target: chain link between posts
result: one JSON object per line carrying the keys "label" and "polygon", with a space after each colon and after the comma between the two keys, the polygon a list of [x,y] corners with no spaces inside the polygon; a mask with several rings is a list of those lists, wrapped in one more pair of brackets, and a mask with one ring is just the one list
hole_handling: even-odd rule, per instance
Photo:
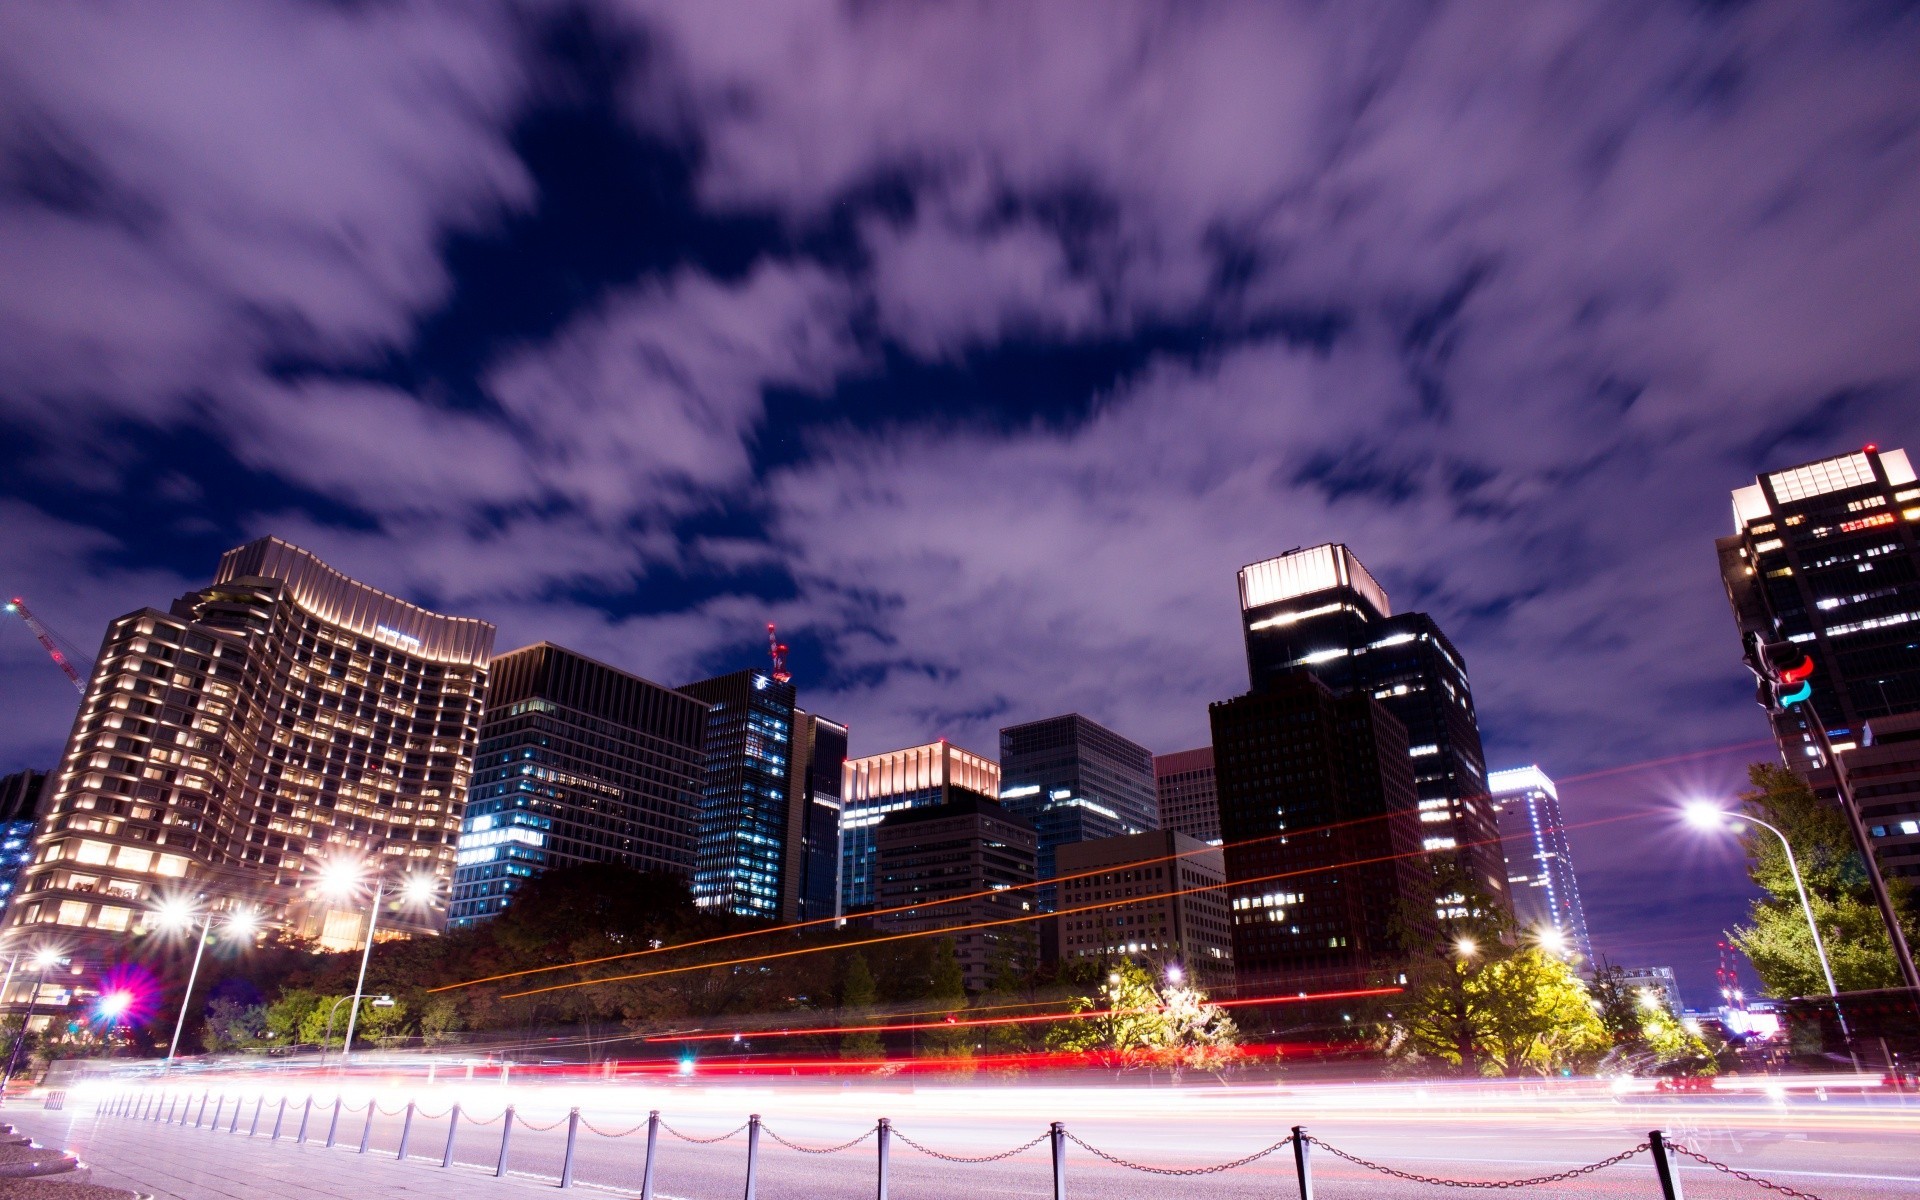
{"label": "chain link between posts", "polygon": [[649,1122],[644,1121],[626,1130],[616,1133],[610,1133],[595,1126],[583,1116],[581,1120],[581,1126],[595,1135],[612,1139],[625,1138],[647,1128]]}
{"label": "chain link between posts", "polygon": [[1524,1179],[1484,1181],[1463,1181],[1423,1175],[1404,1171],[1364,1159],[1339,1149],[1309,1134],[1308,1141],[1335,1156],[1360,1167],[1403,1180],[1437,1186],[1471,1189],[1516,1189],[1572,1180],[1623,1162],[1649,1150],[1651,1143],[1643,1142],[1628,1150],[1591,1164],[1548,1175]]}
{"label": "chain link between posts", "polygon": [[1739,1180],[1796,1200],[1823,1200],[1819,1196],[1792,1188],[1752,1174],[1710,1158],[1677,1142],[1666,1141],[1667,1149]]}
{"label": "chain link between posts", "polygon": [[562,1117],[546,1125],[537,1124],[528,1120],[522,1115],[515,1113],[515,1119],[520,1125],[534,1132],[547,1132],[555,1129],[566,1123],[567,1117]]}
{"label": "chain link between posts", "polygon": [[424,1120],[436,1120],[445,1118],[449,1116],[453,1109],[449,1108],[438,1113],[430,1113],[422,1109],[416,1110],[416,1115]]}
{"label": "chain link between posts", "polygon": [[505,1111],[491,1118],[483,1119],[473,1117],[468,1113],[463,1112],[461,1116],[475,1126],[487,1126],[501,1121],[506,1115]]}
{"label": "chain link between posts", "polygon": [[[377,1112],[384,1116],[391,1117],[402,1115],[406,1111],[404,1107],[390,1111],[380,1106],[376,1103],[375,1107]],[[417,1111],[415,1115],[419,1115]]]}
{"label": "chain link between posts", "polygon": [[893,1137],[916,1151],[942,1161],[961,1164],[983,1164],[996,1162],[1011,1158],[1046,1142],[1051,1133],[1045,1133],[1018,1147],[998,1154],[976,1157],[945,1154],[920,1144],[901,1132],[897,1126],[890,1131]]}
{"label": "chain link between posts", "polygon": [[661,1120],[660,1127],[672,1136],[686,1142],[697,1144],[714,1144],[726,1141],[740,1134],[748,1129],[752,1122],[744,1122],[732,1131],[716,1137],[700,1137],[684,1134],[674,1129],[665,1122]]}
{"label": "chain link between posts", "polygon": [[1108,1163],[1128,1169],[1156,1175],[1177,1177],[1211,1175],[1239,1168],[1260,1160],[1290,1145],[1293,1140],[1291,1136],[1253,1153],[1225,1163],[1201,1167],[1185,1168],[1159,1167],[1133,1162],[1108,1153],[1088,1143],[1069,1131],[1063,1131],[1067,1140]]}
{"label": "chain link between posts", "polygon": [[878,1125],[853,1139],[837,1145],[825,1147],[809,1147],[792,1142],[784,1138],[763,1123],[761,1131],[780,1145],[804,1154],[823,1155],[846,1151],[861,1144],[878,1133]]}

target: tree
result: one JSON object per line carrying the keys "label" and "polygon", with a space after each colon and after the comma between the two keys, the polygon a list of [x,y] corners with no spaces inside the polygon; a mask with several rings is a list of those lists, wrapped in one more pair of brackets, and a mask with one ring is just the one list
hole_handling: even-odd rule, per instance
{"label": "tree", "polygon": [[[931,1011],[952,1021],[963,1015],[968,1003],[964,982],[964,973],[958,960],[956,948],[952,938],[942,938],[936,948],[927,1006]],[[948,1025],[929,1030],[924,1040],[933,1055],[940,1056],[962,1056],[969,1053],[973,1031],[969,1028]]]}
{"label": "tree", "polygon": [[[353,1001],[350,993],[344,996],[322,996],[301,1022],[299,1033],[300,1044],[323,1045],[330,1050],[343,1045]],[[356,1043],[369,1042],[396,1032],[406,1019],[406,1006],[400,1002],[377,1007],[368,996],[361,999],[354,1027]]]}
{"label": "tree", "polygon": [[1193,985],[1172,987],[1162,993],[1145,967],[1129,959],[1112,963],[1091,996],[1076,997],[1070,1007],[1089,1016],[1054,1024],[1048,1034],[1048,1044],[1056,1049],[1088,1054],[1102,1064],[1119,1067],[1145,1065],[1218,1070],[1237,1055],[1237,1028],[1222,1008],[1207,1001],[1204,991]]}
{"label": "tree", "polygon": [[[870,1023],[876,995],[874,980],[863,953],[855,952],[849,956],[841,992],[840,1016],[842,1025],[851,1026]],[[869,1031],[842,1034],[840,1040],[840,1055],[846,1059],[869,1060],[879,1058],[883,1052],[879,1034]]]}
{"label": "tree", "polygon": [[[1838,989],[1844,992],[1898,986],[1900,981],[1890,942],[1844,814],[1833,804],[1818,797],[1804,781],[1782,766],[1760,763],[1749,766],[1750,787],[1741,797],[1743,809],[1779,828],[1792,845]],[[1750,922],[1734,930],[1731,939],[1747,956],[1769,992],[1777,996],[1823,995],[1828,989],[1783,848],[1773,834],[1754,826],[1742,836],[1750,861],[1749,874],[1766,894],[1753,905]],[[1910,888],[1898,878],[1886,880],[1911,940],[1920,940]]]}
{"label": "tree", "polygon": [[209,1005],[207,1018],[201,1032],[201,1042],[209,1053],[219,1053],[253,1048],[265,1040],[268,1032],[268,1007],[264,1005],[247,1005],[232,998],[217,998]]}

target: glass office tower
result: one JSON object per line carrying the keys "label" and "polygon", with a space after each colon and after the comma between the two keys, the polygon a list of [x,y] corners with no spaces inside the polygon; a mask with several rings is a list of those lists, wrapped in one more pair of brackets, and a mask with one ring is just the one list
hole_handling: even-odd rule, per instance
{"label": "glass office tower", "polygon": [[876,903],[876,828],[888,813],[949,804],[972,795],[993,799],[1000,791],[1000,771],[997,763],[944,741],[846,760],[843,775],[841,829],[841,882],[843,911],[851,915],[870,908]]}
{"label": "glass office tower", "polygon": [[1306,669],[1337,693],[1360,693],[1379,700],[1406,728],[1427,850],[1452,853],[1490,895],[1504,898],[1506,872],[1499,846],[1498,822],[1490,800],[1477,718],[1463,658],[1429,615],[1416,612],[1393,614],[1387,594],[1345,545],[1329,544],[1295,551],[1244,568],[1238,573],[1242,620],[1251,686],[1257,693],[1295,669]]}
{"label": "glass office tower", "polygon": [[1555,930],[1567,948],[1590,965],[1595,961],[1555,784],[1535,765],[1491,772],[1490,784],[1499,818],[1510,894],[1517,922],[1523,931]]}
{"label": "glass office tower", "polygon": [[780,919],[787,872],[796,710],[794,685],[776,681],[767,670],[749,669],[687,685],[679,690],[709,705],[705,781],[696,838],[693,892],[695,904],[741,916]]}
{"label": "glass office tower", "polygon": [[[1735,533],[1716,542],[1720,568],[1742,645],[1730,648],[1730,656],[1743,652],[1749,635],[1798,645],[1813,661],[1811,702],[1838,752],[1860,745],[1863,724],[1869,719],[1920,711],[1920,484],[1904,450],[1868,448],[1766,474],[1732,493]],[[1806,704],[1773,716],[1775,738],[1787,764],[1810,779],[1823,774],[1812,766],[1815,746],[1805,722]]]}
{"label": "glass office tower", "polygon": [[835,917],[840,911],[842,777],[848,746],[848,727],[811,713],[796,710],[795,749],[791,767],[787,850],[782,892],[783,921],[807,921]]}
{"label": "glass office tower", "polygon": [[692,697],[557,646],[540,642],[496,657],[458,854],[450,924],[466,927],[500,913],[523,882],[556,867],[600,861],[691,878],[697,818],[702,800],[707,706]]}
{"label": "glass office tower", "polygon": [[[1055,876],[1055,849],[1058,845],[1156,830],[1160,825],[1152,753],[1136,743],[1075,712],[1001,729],[1001,800],[1005,807],[1033,824],[1039,835],[1038,876],[1044,880]],[[1052,888],[1041,889],[1043,905],[1052,905]]]}
{"label": "glass office tower", "polygon": [[0,778],[0,913],[10,902],[22,871],[33,859],[33,836],[36,829],[38,806],[49,773],[27,770]]}

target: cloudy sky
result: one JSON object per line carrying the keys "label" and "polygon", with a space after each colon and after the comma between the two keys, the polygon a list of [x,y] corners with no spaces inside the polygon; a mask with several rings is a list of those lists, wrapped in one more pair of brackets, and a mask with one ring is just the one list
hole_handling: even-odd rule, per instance
{"label": "cloudy sky", "polygon": [[[1682,789],[1725,789],[1760,745],[1624,773],[1617,769],[1762,738],[1710,547],[1730,526],[1728,491],[1759,471],[1861,445],[1920,443],[1920,14],[1865,2],[1048,4],[82,2],[0,9],[0,584],[88,649],[108,617],[205,583],[222,549],[271,531],[386,589],[500,624],[503,648],[545,636],[669,683],[760,661],[764,622],[779,621],[808,707],[850,721],[857,753],[943,735],[991,754],[1001,724],[1077,708],[1162,752],[1204,742],[1206,703],[1244,689],[1232,574],[1243,563],[1321,540],[1350,543],[1402,607],[1432,611],[1467,654],[1491,759],[1593,778],[1568,789],[1597,934],[1615,957],[1710,969],[1714,934],[1742,908],[1738,867],[1643,813]],[[18,625],[0,627],[0,770],[55,760],[74,697]]]}

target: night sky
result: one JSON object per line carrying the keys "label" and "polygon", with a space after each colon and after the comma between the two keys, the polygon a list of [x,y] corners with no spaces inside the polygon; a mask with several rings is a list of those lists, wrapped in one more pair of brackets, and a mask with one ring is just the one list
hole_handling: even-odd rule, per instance
{"label": "night sky", "polygon": [[[670,684],[763,661],[765,621],[779,621],[807,707],[851,723],[855,754],[943,736],[991,755],[1001,724],[1077,709],[1162,752],[1204,743],[1207,702],[1245,690],[1233,572],[1300,544],[1349,543],[1403,608],[1431,611],[1467,656],[1492,766],[1538,761],[1564,789],[1596,940],[1616,961],[1672,963],[1691,1002],[1706,1002],[1716,938],[1749,896],[1733,851],[1702,846],[1660,811],[1690,792],[1724,794],[1766,749],[1710,544],[1732,528],[1728,494],[1757,472],[1875,442],[1920,448],[1920,15],[1912,5],[1855,3],[868,3],[68,2],[0,7],[0,582],[90,652],[109,617],[204,585],[224,548],[272,532],[391,592],[500,624],[502,649],[546,637]],[[0,770],[53,765],[72,716],[73,691],[13,622],[0,627]]]}

